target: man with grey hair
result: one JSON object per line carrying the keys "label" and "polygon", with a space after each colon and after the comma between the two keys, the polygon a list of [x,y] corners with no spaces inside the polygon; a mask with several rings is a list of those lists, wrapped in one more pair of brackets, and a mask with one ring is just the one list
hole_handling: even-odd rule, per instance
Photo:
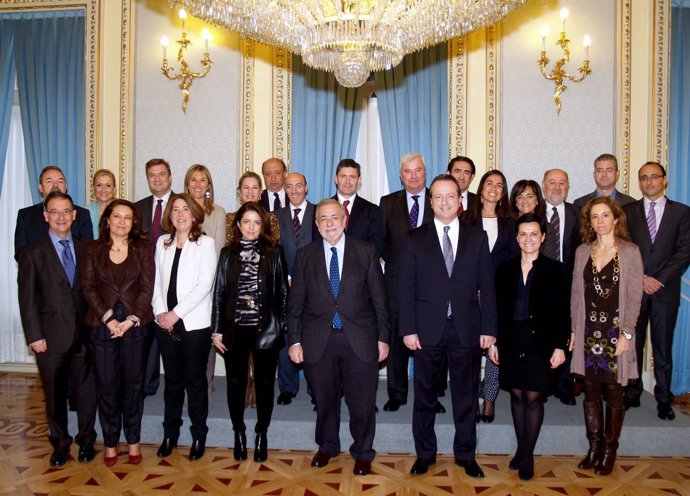
{"label": "man with grey hair", "polygon": [[583,208],[593,198],[602,196],[606,196],[617,202],[622,206],[624,206],[635,201],[635,199],[617,190],[616,185],[620,173],[618,167],[618,162],[615,156],[610,154],[605,153],[597,157],[594,162],[594,167],[593,176],[596,186],[595,191],[576,199],[573,203],[576,207]]}

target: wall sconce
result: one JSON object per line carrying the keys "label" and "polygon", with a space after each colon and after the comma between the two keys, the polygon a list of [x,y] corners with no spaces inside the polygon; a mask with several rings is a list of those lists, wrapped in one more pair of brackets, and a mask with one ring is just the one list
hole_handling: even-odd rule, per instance
{"label": "wall sconce", "polygon": [[163,36],[161,40],[161,44],[163,51],[163,59],[161,69],[164,76],[173,81],[180,81],[179,87],[183,94],[182,110],[185,114],[189,100],[189,91],[194,79],[203,78],[207,75],[211,67],[212,62],[209,56],[209,43],[211,36],[207,29],[202,30],[202,38],[205,43],[205,49],[201,63],[203,67],[202,72],[193,72],[190,68],[184,57],[184,52],[192,42],[187,39],[187,34],[185,28],[185,21],[187,14],[184,9],[180,9],[178,14],[182,22],[182,33],[181,38],[176,41],[179,46],[177,54],[177,60],[180,64],[179,72],[176,73],[175,69],[169,66],[167,56],[167,50],[169,43],[167,36]]}
{"label": "wall sconce", "polygon": [[561,95],[567,88],[563,81],[566,79],[574,83],[578,83],[584,80],[591,72],[589,61],[589,48],[591,45],[591,38],[587,35],[584,36],[583,43],[585,50],[585,59],[582,66],[577,69],[580,73],[579,77],[568,74],[564,67],[570,60],[570,51],[569,47],[570,41],[566,38],[565,23],[569,13],[567,8],[562,8],[560,12],[561,23],[562,23],[560,35],[556,45],[560,46],[563,51],[563,57],[557,60],[553,69],[550,73],[547,73],[546,66],[550,62],[546,54],[546,39],[549,30],[547,26],[543,26],[541,29],[542,49],[540,58],[538,62],[540,66],[542,74],[547,80],[554,80],[555,86],[554,101],[556,105],[558,115],[560,115],[561,107]]}

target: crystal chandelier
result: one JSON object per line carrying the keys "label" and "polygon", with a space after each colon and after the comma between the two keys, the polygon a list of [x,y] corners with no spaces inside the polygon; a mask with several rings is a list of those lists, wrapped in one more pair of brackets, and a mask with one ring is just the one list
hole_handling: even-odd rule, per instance
{"label": "crystal chandelier", "polygon": [[358,87],[366,81],[371,71],[389,69],[400,63],[404,55],[468,33],[478,28],[495,23],[527,0],[169,0],[173,8],[184,8],[192,15],[213,24],[239,33],[242,37],[282,48],[293,53],[301,55],[304,63],[314,68],[333,72],[339,83],[346,87]]}

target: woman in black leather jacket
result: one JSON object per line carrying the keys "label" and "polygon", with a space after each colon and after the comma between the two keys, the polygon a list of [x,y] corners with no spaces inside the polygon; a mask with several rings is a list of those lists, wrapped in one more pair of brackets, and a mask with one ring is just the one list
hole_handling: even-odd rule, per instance
{"label": "woman in black leather jacket", "polygon": [[282,249],[274,239],[268,215],[264,208],[256,202],[243,203],[236,214],[231,241],[221,252],[217,270],[213,301],[212,322],[213,344],[225,358],[228,404],[235,437],[234,456],[235,460],[246,460],[247,454],[244,415],[248,360],[251,352],[254,360],[257,416],[254,461],[261,462],[267,460],[267,440],[266,435],[272,416],[275,377],[279,352],[286,329],[287,275],[286,264]]}

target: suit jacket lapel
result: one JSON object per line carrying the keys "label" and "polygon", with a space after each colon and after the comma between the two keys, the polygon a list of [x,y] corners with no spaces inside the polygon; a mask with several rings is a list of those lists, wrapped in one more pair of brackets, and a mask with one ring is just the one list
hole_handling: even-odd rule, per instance
{"label": "suit jacket lapel", "polygon": [[[657,227],[657,234],[655,240],[662,239],[667,229],[667,226],[675,222],[675,219],[671,217],[674,216],[675,206],[673,202],[667,198],[665,207],[663,215],[660,222]],[[646,224],[646,216],[645,218],[645,226]],[[651,235],[650,240],[651,242]]]}
{"label": "suit jacket lapel", "polygon": [[47,256],[47,264],[63,278],[65,282],[69,285],[69,281],[66,274],[65,270],[55,246],[54,246],[50,237],[47,234],[44,238],[44,250]]}
{"label": "suit jacket lapel", "polygon": [[323,242],[319,242],[317,252],[315,255],[316,261],[317,274],[320,273],[324,276],[318,278],[320,282],[318,283],[322,286],[322,290],[326,292],[335,301],[336,298],[333,295],[330,286],[330,282],[328,269],[326,266],[326,259],[325,255]]}
{"label": "suit jacket lapel", "polygon": [[453,276],[458,269],[460,265],[458,262],[464,255],[467,248],[467,237],[463,227],[462,223],[459,223],[458,236],[456,255],[454,260],[454,264],[453,269],[451,276]]}

